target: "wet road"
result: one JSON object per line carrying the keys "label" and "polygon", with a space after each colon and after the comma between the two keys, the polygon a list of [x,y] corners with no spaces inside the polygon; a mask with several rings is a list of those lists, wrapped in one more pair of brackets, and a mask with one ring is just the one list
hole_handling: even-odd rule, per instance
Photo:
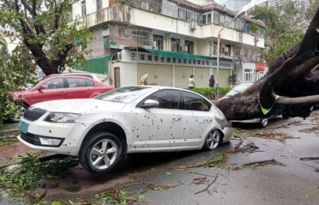
{"label": "wet road", "polygon": [[[47,199],[64,199],[64,200],[97,202],[95,195],[103,193],[121,185],[126,192],[127,199],[134,199],[132,204],[180,204],[184,205],[201,204],[257,204],[261,205],[266,204],[319,204],[319,174],[316,170],[319,166],[319,160],[299,160],[303,157],[319,157],[319,111],[307,119],[295,118],[287,120],[278,120],[272,123],[265,129],[236,130],[236,136],[241,136],[243,142],[240,148],[245,148],[247,144],[251,145],[247,150],[242,149],[243,152],[231,152],[240,141],[234,139],[230,144],[226,144],[212,152],[197,151],[193,152],[145,154],[132,155],[125,159],[118,168],[111,173],[102,177],[95,177],[89,174],[79,166],[69,169],[69,174],[56,181],[57,185],[48,189]],[[214,167],[208,167],[207,162],[222,152],[228,154],[222,157],[227,161]],[[207,191],[199,192],[206,187]]]}

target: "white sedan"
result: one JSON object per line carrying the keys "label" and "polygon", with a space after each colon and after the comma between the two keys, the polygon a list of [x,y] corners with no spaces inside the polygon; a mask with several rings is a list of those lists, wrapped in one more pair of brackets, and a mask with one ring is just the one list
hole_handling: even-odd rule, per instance
{"label": "white sedan", "polygon": [[212,150],[224,142],[229,142],[233,132],[221,111],[202,96],[191,91],[176,88],[144,86],[133,86],[120,88],[100,95],[93,99],[58,100],[39,103],[32,106],[26,111],[20,121],[21,134],[17,138],[24,144],[35,149],[44,150],[67,155],[78,156],[81,164],[85,169],[94,174],[102,174],[112,169],[125,154],[129,153],[175,151],[205,149]]}

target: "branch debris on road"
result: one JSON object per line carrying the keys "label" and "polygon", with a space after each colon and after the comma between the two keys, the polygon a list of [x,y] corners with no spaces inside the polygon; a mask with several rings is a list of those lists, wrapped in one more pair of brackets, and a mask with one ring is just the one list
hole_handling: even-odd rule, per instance
{"label": "branch debris on road", "polygon": [[209,189],[212,185],[213,184],[217,181],[218,175],[218,173],[215,177],[204,189],[194,193],[194,194],[198,194],[204,192],[208,192],[211,196],[211,193]]}

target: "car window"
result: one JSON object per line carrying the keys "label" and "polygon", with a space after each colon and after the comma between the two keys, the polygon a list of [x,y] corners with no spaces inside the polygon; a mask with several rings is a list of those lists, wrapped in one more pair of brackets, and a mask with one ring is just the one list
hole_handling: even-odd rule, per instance
{"label": "car window", "polygon": [[85,80],[86,87],[93,87],[94,86],[94,82],[89,80]]}
{"label": "car window", "polygon": [[53,79],[48,81],[44,84],[44,88],[47,89],[55,89],[64,88],[64,86],[63,79],[59,78],[57,79]]}
{"label": "car window", "polygon": [[187,92],[183,92],[183,109],[188,110],[205,111],[209,111],[212,105],[203,98],[202,97],[192,93]]}
{"label": "car window", "polygon": [[93,81],[91,84],[87,82],[91,82],[88,80],[77,78],[67,78],[68,86],[69,88],[82,87],[92,87],[93,85]]}
{"label": "car window", "polygon": [[161,90],[159,91],[158,91],[149,96],[147,99],[150,99],[155,100],[159,102],[159,108],[172,109],[179,109],[180,99],[179,91],[171,90]]}

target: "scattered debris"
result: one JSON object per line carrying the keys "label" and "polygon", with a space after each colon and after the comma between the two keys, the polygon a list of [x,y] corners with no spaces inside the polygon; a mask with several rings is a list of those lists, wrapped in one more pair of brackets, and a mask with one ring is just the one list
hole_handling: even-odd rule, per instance
{"label": "scattered debris", "polygon": [[276,140],[282,143],[283,143],[288,139],[296,139],[296,138],[289,136],[287,135],[289,134],[284,133],[272,132],[264,131],[266,132],[258,133],[257,133],[253,136],[251,137],[257,137],[267,139]]}
{"label": "scattered debris", "polygon": [[240,147],[243,142],[242,141],[236,145],[233,151],[233,153],[240,153],[238,152],[250,154],[256,152],[257,152],[257,149],[259,152],[263,150],[259,150],[259,147],[255,145],[256,144],[252,142],[241,147]]}
{"label": "scattered debris", "polygon": [[319,127],[317,126],[315,126],[313,127],[300,130],[300,132],[304,132],[310,134],[314,134],[319,135]]}
{"label": "scattered debris", "polygon": [[206,174],[196,172],[192,171],[188,172],[188,173],[200,175],[208,177],[214,177],[214,176]]}
{"label": "scattered debris", "polygon": [[293,122],[289,122],[291,123],[284,124],[280,126],[274,127],[269,127],[266,129],[274,129],[287,128],[291,125],[298,125],[303,121],[295,121]]}
{"label": "scattered debris", "polygon": [[206,184],[209,180],[208,181],[207,177],[201,177],[199,178],[194,178],[191,184],[199,185],[202,184]]}
{"label": "scattered debris", "polygon": [[211,185],[212,187],[212,183],[213,184],[217,181],[218,175],[218,173],[215,177],[204,189],[194,193],[194,194],[198,194],[204,192],[208,192],[211,196],[211,193],[209,189]]}
{"label": "scattered debris", "polygon": [[319,160],[319,157],[301,157],[300,160],[303,161],[317,160]]}
{"label": "scattered debris", "polygon": [[279,162],[274,159],[270,159],[272,160],[265,160],[252,162],[243,164],[239,166],[233,168],[233,170],[238,170],[244,168],[253,168],[251,169],[257,168],[263,166],[269,165],[273,165],[286,166],[283,163]]}
{"label": "scattered debris", "polygon": [[178,169],[187,169],[191,168],[206,167],[213,167],[224,168],[226,167],[226,163],[228,159],[228,156],[226,154],[222,153],[219,153],[212,158],[212,159],[205,162],[199,163],[201,164],[189,165],[181,166],[170,168],[175,170]]}

